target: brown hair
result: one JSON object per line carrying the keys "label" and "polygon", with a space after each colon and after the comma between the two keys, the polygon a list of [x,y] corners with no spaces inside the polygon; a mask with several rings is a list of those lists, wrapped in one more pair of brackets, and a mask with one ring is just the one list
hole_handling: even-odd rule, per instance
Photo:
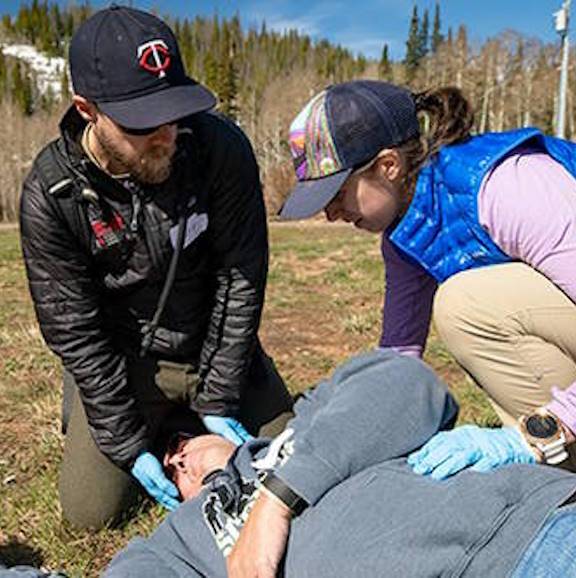
{"label": "brown hair", "polygon": [[444,87],[434,90],[429,90],[413,95],[417,114],[422,113],[426,114],[425,123],[429,125],[421,136],[409,140],[396,147],[405,159],[407,172],[405,178],[408,190],[412,190],[420,169],[425,162],[439,151],[441,147],[463,141],[469,138],[474,119],[472,107],[459,89],[454,87]]}

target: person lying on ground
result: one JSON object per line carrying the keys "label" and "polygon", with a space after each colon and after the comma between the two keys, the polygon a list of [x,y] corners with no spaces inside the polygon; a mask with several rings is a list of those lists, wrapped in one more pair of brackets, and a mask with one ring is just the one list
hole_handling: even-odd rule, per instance
{"label": "person lying on ground", "polygon": [[453,426],[458,406],[442,383],[423,362],[385,349],[353,358],[295,404],[295,417],[275,440],[257,438],[235,448],[225,441],[211,436],[182,441],[164,462],[186,501],[147,539],[137,538],[118,554],[104,573],[104,577],[222,578],[257,577],[337,578],[387,576],[422,577],[443,575],[473,577],[576,576],[576,560],[570,553],[576,546],[576,508],[570,504],[576,489],[576,479],[572,473],[549,467],[519,462],[488,473],[465,471],[442,483],[414,473],[404,457],[425,444],[436,432]]}

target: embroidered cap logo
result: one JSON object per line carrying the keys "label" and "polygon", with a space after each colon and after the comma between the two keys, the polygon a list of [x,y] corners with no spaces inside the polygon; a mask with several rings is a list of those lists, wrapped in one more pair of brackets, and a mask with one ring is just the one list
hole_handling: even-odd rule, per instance
{"label": "embroidered cap logo", "polygon": [[159,39],[155,39],[138,46],[138,53],[139,65],[146,70],[154,74],[158,74],[159,79],[166,76],[166,71],[170,65],[171,59],[168,47],[164,41]]}

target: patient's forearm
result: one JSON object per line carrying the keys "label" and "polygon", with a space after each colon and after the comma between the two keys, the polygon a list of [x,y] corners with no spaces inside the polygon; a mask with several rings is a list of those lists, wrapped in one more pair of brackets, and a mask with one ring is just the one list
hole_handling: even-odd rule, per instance
{"label": "patient's forearm", "polygon": [[286,505],[263,487],[241,532],[238,540],[227,561],[228,578],[275,578],[279,564],[284,554],[289,534],[292,513]]}

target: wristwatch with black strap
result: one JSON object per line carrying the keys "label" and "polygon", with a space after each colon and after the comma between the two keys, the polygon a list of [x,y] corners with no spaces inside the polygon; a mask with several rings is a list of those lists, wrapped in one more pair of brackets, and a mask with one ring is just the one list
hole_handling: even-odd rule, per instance
{"label": "wristwatch with black strap", "polygon": [[539,462],[547,464],[556,465],[568,458],[568,454],[566,450],[567,440],[561,421],[556,416],[544,409],[539,409],[533,413],[521,417],[519,421],[520,431],[529,445],[534,449],[536,454],[540,457]]}
{"label": "wristwatch with black strap", "polygon": [[308,502],[289,487],[289,486],[273,473],[268,473],[262,482],[262,485],[288,507],[292,512],[296,516],[300,515],[308,506]]}

